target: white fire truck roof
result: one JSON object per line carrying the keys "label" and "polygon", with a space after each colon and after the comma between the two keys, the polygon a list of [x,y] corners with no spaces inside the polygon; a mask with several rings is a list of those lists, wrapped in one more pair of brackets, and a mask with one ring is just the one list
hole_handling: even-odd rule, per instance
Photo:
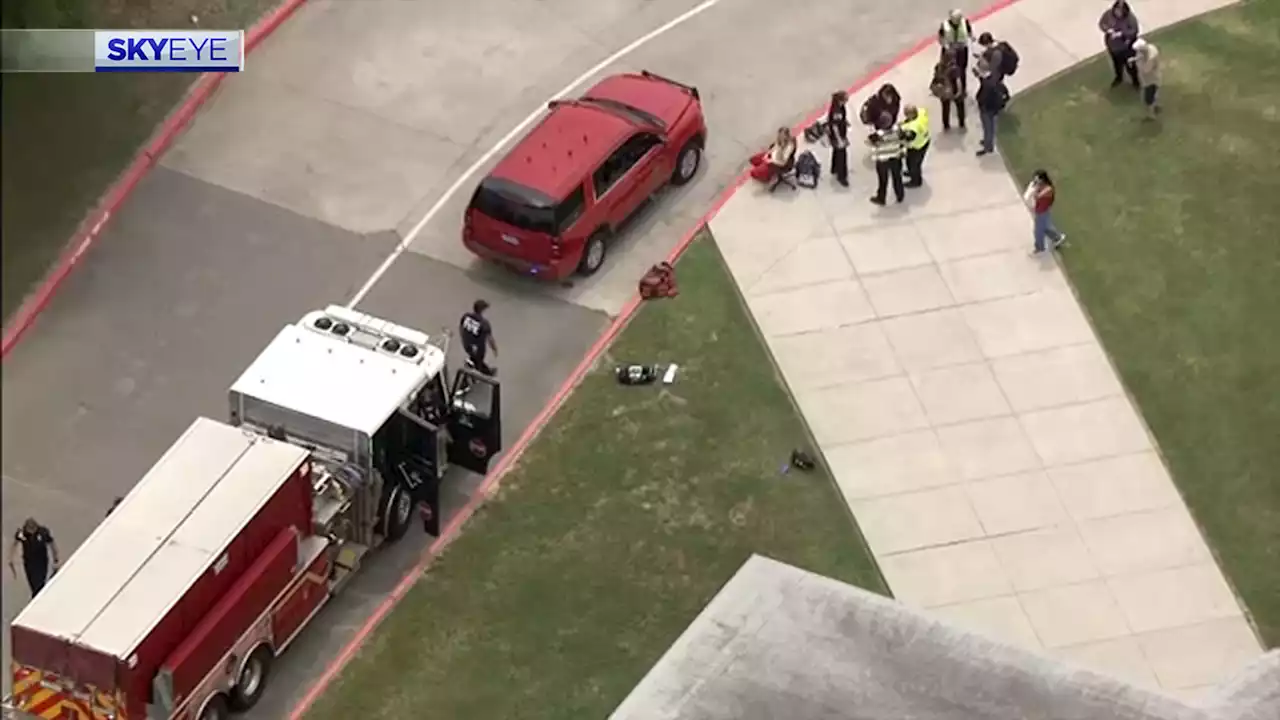
{"label": "white fire truck roof", "polygon": [[230,542],[308,457],[307,450],[259,436],[201,417],[186,431],[79,548],[43,590],[23,610],[12,624],[126,660],[137,646],[188,589],[220,557]]}
{"label": "white fire truck roof", "polygon": [[[310,314],[295,324],[286,326],[231,387],[231,391],[272,405],[372,436],[420,386],[443,371],[444,351],[428,343],[428,337],[423,333],[336,305]],[[342,324],[346,334],[337,334],[332,330]],[[411,345],[412,358],[401,351]]]}

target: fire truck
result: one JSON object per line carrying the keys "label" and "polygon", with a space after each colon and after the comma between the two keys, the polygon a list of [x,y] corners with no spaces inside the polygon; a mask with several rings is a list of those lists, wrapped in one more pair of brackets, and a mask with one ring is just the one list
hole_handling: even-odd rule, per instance
{"label": "fire truck", "polygon": [[451,376],[446,365],[448,332],[436,337],[334,305],[285,327],[230,388],[228,421],[197,418],[11,623],[13,689],[6,703],[10,717],[77,720],[219,720],[254,706],[266,689],[272,663],[380,546],[404,538],[420,506],[428,533],[439,534],[439,487],[451,465],[482,474],[501,447],[500,388],[495,379],[463,367]]}

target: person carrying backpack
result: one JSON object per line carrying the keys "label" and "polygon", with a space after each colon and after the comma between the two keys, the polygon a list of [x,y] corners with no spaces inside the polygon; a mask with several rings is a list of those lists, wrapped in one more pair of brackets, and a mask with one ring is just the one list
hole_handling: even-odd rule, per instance
{"label": "person carrying backpack", "polygon": [[939,62],[935,65],[929,91],[940,100],[943,132],[951,130],[952,109],[954,108],[959,128],[965,130],[965,97],[962,91],[963,70],[960,69],[956,61],[954,52],[944,48],[940,53]]}
{"label": "person carrying backpack", "polygon": [[975,73],[979,78],[989,75],[994,75],[999,81],[1003,82],[1004,78],[1016,74],[1020,59],[1017,53],[1007,41],[996,41],[990,32],[985,32],[979,36],[978,43],[983,49],[979,57]]}
{"label": "person carrying backpack", "polygon": [[980,78],[980,85],[976,97],[983,132],[980,150],[976,154],[979,158],[995,151],[995,147],[998,118],[1006,106],[1009,98],[1009,92],[1000,77],[994,74],[989,74]]}

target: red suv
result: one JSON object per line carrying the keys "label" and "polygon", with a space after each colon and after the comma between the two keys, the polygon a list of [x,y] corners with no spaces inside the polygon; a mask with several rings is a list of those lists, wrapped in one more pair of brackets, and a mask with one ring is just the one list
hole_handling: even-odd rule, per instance
{"label": "red suv", "polygon": [[590,276],[602,266],[613,233],[653,194],[668,183],[683,185],[694,177],[701,163],[706,131],[698,90],[648,72],[616,75],[600,81],[579,99],[552,101],[547,116],[506,155],[475,191],[465,215],[463,238],[465,246],[480,257],[501,262],[527,274],[559,280],[576,272]]}

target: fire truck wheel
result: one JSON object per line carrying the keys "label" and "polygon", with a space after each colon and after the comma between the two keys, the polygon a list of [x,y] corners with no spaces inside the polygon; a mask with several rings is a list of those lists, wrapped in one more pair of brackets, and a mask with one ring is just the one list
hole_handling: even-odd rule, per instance
{"label": "fire truck wheel", "polygon": [[404,537],[411,524],[415,504],[411,495],[397,484],[388,495],[381,515],[387,543],[397,541]]}
{"label": "fire truck wheel", "polygon": [[271,651],[265,646],[259,646],[248,658],[242,666],[234,688],[231,690],[230,707],[239,713],[251,708],[258,702],[265,690],[269,674],[272,657]]}
{"label": "fire truck wheel", "polygon": [[227,720],[229,717],[229,708],[225,696],[218,694],[209,699],[201,710],[199,716],[199,720]]}

